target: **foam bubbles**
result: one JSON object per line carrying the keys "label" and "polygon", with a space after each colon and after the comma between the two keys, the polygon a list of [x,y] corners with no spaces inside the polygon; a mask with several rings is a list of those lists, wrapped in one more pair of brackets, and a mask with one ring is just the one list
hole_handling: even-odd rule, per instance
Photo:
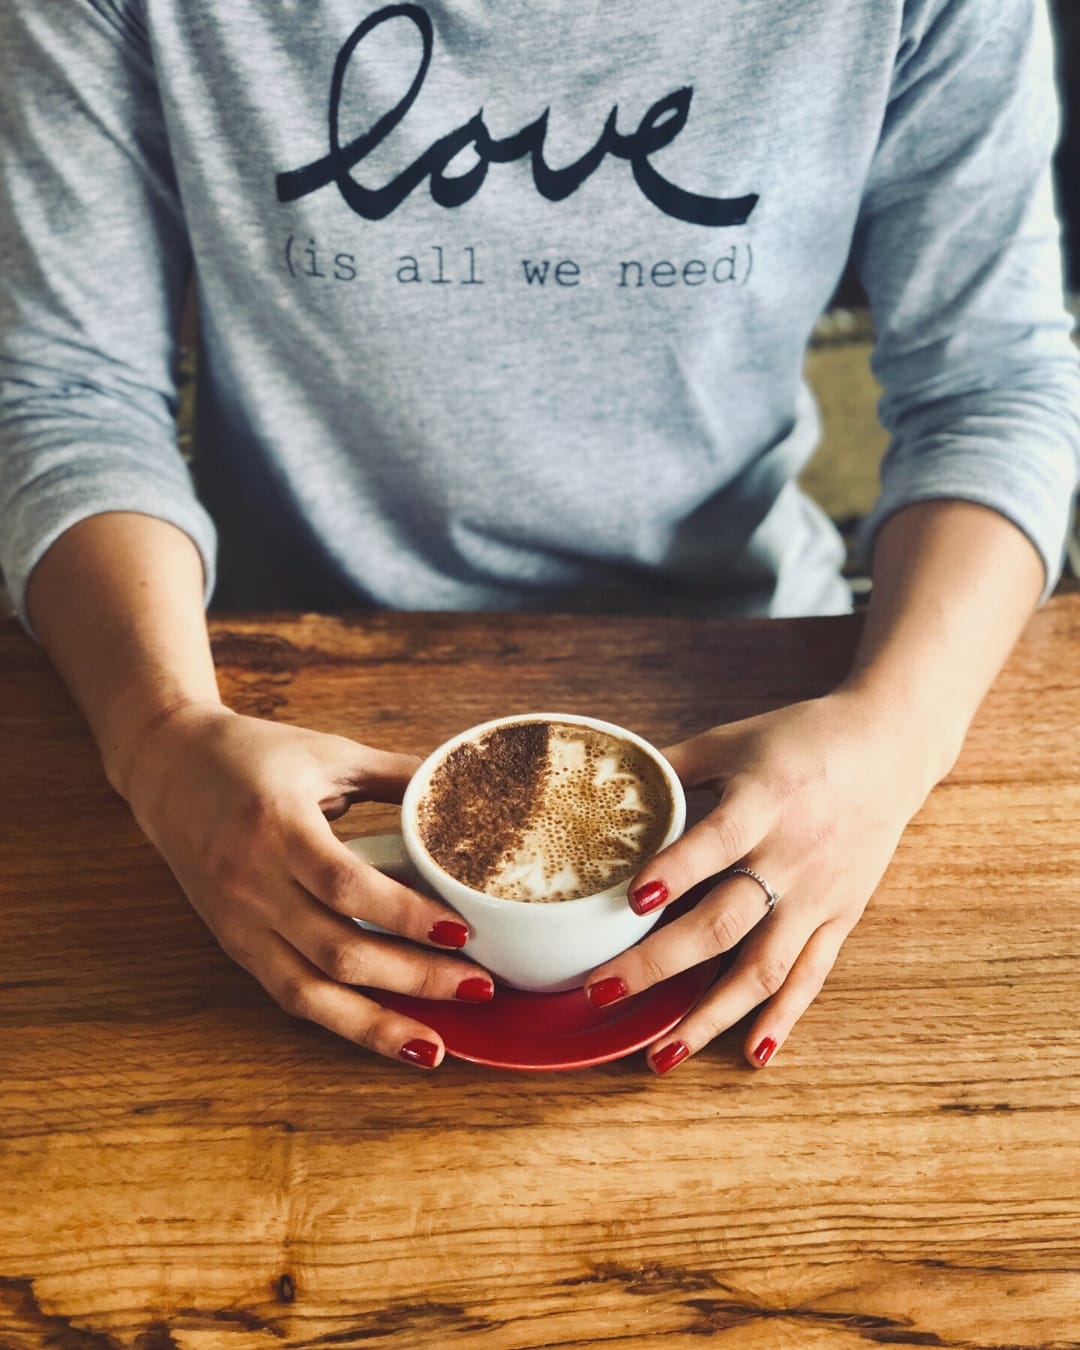
{"label": "foam bubbles", "polygon": [[670,827],[673,805],[665,776],[652,757],[621,738],[578,724],[532,720],[502,725],[453,749],[433,772],[428,789],[418,808],[418,826],[427,851],[443,869],[470,887],[504,898],[530,902],[562,901],[603,891],[625,882],[659,848]]}
{"label": "foam bubbles", "polygon": [[489,871],[483,889],[500,897],[529,902],[559,901],[604,891],[627,880],[661,844],[670,824],[672,807],[665,778],[653,759],[632,744],[596,730],[568,723],[549,723],[545,772],[539,775],[529,815]]}

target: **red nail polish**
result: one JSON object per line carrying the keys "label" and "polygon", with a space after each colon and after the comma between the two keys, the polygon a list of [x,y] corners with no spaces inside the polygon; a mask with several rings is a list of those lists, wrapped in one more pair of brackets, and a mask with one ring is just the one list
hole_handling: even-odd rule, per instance
{"label": "red nail polish", "polygon": [[462,923],[449,920],[440,920],[433,925],[428,934],[429,941],[441,946],[453,949],[459,949],[464,947],[469,937],[469,929]]}
{"label": "red nail polish", "polygon": [[594,1008],[603,1008],[626,996],[628,992],[628,987],[620,977],[609,977],[597,982],[587,990],[587,997]]}
{"label": "red nail polish", "polygon": [[759,1064],[764,1065],[771,1059],[777,1048],[777,1041],[773,1038],[765,1036],[753,1052],[753,1057]]}
{"label": "red nail polish", "polygon": [[680,1041],[669,1043],[652,1057],[652,1064],[657,1073],[665,1074],[671,1070],[687,1058],[690,1052],[686,1044]]}
{"label": "red nail polish", "polygon": [[468,977],[459,983],[455,992],[455,998],[465,1001],[481,1003],[491,1001],[494,996],[494,988],[492,982],[482,977]]}
{"label": "red nail polish", "polygon": [[398,1053],[399,1058],[426,1068],[434,1068],[440,1050],[436,1044],[420,1039],[414,1039],[402,1046]]}
{"label": "red nail polish", "polygon": [[637,913],[642,915],[652,911],[667,901],[669,894],[668,886],[660,879],[643,884],[629,896],[632,909]]}

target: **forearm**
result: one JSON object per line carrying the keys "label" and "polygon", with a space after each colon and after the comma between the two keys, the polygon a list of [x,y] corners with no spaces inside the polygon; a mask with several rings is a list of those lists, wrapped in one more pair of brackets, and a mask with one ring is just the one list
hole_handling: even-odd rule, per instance
{"label": "forearm", "polygon": [[83,712],[98,743],[109,781],[125,797],[131,758],[140,739],[171,709],[193,702],[220,702],[203,608],[203,570],[199,552],[184,533],[163,521],[134,513],[107,513],[86,519],[63,534],[46,553],[32,575],[28,590],[28,611],[35,630]]}
{"label": "forearm", "polygon": [[1043,565],[1034,547],[1020,530],[995,511],[962,501],[942,500],[913,505],[896,513],[882,526],[874,552],[872,598],[854,666],[844,688],[865,695],[901,728],[919,728],[926,755],[927,790],[952,768],[972,717],[1037,604],[1045,579]]}
{"label": "forearm", "polygon": [[[291,1014],[309,1019],[381,1054],[430,1069],[444,1057],[442,1038],[421,1019],[393,1011],[351,986],[363,985],[444,1000],[488,1000],[494,992],[490,975],[459,953],[470,931],[444,902],[419,893],[359,861],[334,835],[327,818],[357,800],[400,801],[417,760],[301,728],[222,712],[203,611],[202,558],[185,533],[157,519],[133,513],[113,513],[87,518],[57,539],[33,572],[28,591],[29,617],[98,737],[111,783],[128,799],[136,820],[167,863],[193,906],[223,946]],[[368,920],[378,933],[358,927],[353,918]]]}

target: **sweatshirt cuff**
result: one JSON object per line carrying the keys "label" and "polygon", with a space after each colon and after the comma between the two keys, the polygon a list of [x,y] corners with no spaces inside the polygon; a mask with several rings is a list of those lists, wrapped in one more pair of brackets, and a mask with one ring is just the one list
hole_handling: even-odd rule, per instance
{"label": "sweatshirt cuff", "polygon": [[869,568],[877,535],[888,518],[906,506],[933,500],[960,500],[990,508],[1013,523],[1026,535],[1043,561],[1046,578],[1040,605],[1052,594],[1062,571],[1066,541],[1072,520],[1077,477],[1075,459],[1070,448],[1061,447],[1052,455],[1043,447],[1038,459],[1003,455],[999,444],[991,448],[974,445],[937,454],[925,451],[896,461],[887,456],[883,469],[883,493],[860,530],[857,549]]}
{"label": "sweatshirt cuff", "polygon": [[13,609],[30,635],[36,638],[27,612],[26,595],[31,573],[49,548],[66,531],[83,520],[112,511],[146,515],[170,523],[191,538],[202,559],[204,575],[204,605],[209,605],[216,581],[216,531],[211,517],[190,491],[178,499],[163,493],[161,483],[126,474],[96,485],[81,475],[75,477],[59,474],[53,482],[38,481],[18,495],[0,533],[0,567]]}

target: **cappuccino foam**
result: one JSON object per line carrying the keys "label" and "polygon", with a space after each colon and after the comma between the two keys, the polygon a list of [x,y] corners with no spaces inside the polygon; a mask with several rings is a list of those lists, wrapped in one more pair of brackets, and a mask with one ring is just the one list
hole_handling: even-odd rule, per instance
{"label": "cappuccino foam", "polygon": [[630,742],[608,732],[572,723],[534,720],[502,725],[456,747],[434,770],[418,809],[418,828],[425,848],[443,870],[473,889],[502,898],[526,902],[564,901],[598,893],[627,881],[662,844],[670,828],[674,809],[668,781],[652,757]]}

